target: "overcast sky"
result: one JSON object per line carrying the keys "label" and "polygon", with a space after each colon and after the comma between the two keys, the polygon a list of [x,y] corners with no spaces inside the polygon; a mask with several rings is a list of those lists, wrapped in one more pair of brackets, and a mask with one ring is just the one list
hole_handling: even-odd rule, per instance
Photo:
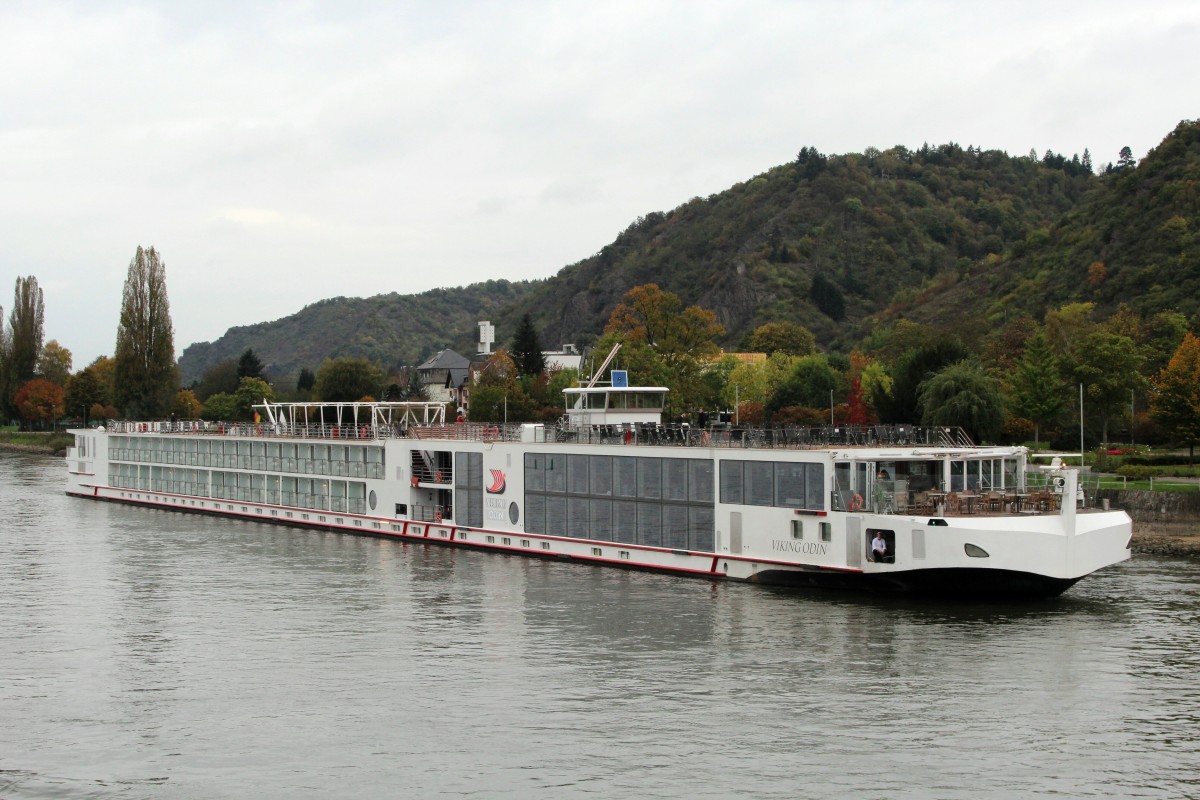
{"label": "overcast sky", "polygon": [[1115,160],[1122,145],[1141,158],[1182,120],[1200,115],[1200,2],[728,2],[274,2],[0,2],[0,304],[8,314],[16,276],[34,274],[45,292],[46,335],[74,351],[76,369],[113,350],[124,276],[137,245],[156,246],[165,261],[177,349],[218,338],[227,328],[280,318],[322,298],[415,292],[494,278],[543,278],[597,251],[638,216],[717,192],[791,159],[805,144],[830,154],[955,141],[1019,155],[1051,149],[1069,156],[1089,148],[1097,166]]}

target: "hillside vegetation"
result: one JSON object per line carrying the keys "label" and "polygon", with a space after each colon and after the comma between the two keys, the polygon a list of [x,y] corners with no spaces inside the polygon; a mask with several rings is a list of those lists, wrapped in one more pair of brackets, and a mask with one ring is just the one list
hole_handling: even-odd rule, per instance
{"label": "hillside vegetation", "polygon": [[1041,320],[1046,311],[1073,302],[1093,302],[1101,319],[1124,303],[1143,317],[1167,310],[1180,311],[1194,331],[1200,295],[1200,252],[1195,241],[1200,205],[1200,122],[1184,122],[1142,161],[1094,174],[1088,160],[1048,152],[1040,158],[952,144],[827,156],[805,146],[794,160],[706,198],[694,198],[669,211],[646,213],[599,252],[540,282],[497,281],[415,295],[325,300],[278,321],[232,329],[217,341],[190,346],[179,361],[186,382],[196,380],[206,368],[252,347],[274,376],[288,376],[336,355],[364,356],[387,369],[414,363],[445,346],[472,353],[477,320],[492,319],[500,342],[509,342],[522,315],[529,314],[546,344],[595,341],[626,291],[653,281],[683,301],[713,310],[726,331],[720,344],[735,350],[764,322],[794,322],[812,331],[822,348],[846,352],[871,345],[880,331],[903,319],[954,332],[974,347],[1017,315]]}
{"label": "hillside vegetation", "polygon": [[346,356],[365,358],[389,370],[418,363],[431,353],[447,346],[462,347],[476,338],[478,320],[495,319],[502,307],[511,306],[529,295],[536,283],[495,280],[460,288],[432,290],[418,295],[385,294],[369,298],[335,298],[315,303],[286,318],[232,329],[215,342],[194,344],[185,349],[179,361],[184,385],[197,381],[207,369],[253,348],[270,376],[293,385],[301,369],[315,370],[325,359]]}

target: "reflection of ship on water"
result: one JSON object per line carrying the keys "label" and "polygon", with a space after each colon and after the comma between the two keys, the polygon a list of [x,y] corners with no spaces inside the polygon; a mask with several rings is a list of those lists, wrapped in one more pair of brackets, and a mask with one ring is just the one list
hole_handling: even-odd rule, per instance
{"label": "reflection of ship on water", "polygon": [[566,389],[566,415],[559,426],[446,424],[444,405],[416,403],[263,404],[261,424],[118,422],[93,430],[79,430],[67,456],[68,493],[78,496],[384,537],[740,581],[968,595],[1047,596],[1061,593],[1082,577],[1127,558],[1131,523],[1125,512],[1079,507],[1077,471],[1058,464],[1048,469],[1027,469],[1027,451],[1020,447],[974,446],[959,429],[894,426],[764,431],[717,423],[703,430],[661,424],[666,388],[626,386],[619,382]]}

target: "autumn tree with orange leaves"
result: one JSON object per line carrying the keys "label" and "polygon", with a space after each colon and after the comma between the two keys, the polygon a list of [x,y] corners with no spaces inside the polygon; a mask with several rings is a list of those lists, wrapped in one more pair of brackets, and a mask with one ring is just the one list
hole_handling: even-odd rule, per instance
{"label": "autumn tree with orange leaves", "polygon": [[611,314],[603,336],[596,345],[597,355],[606,354],[616,342],[622,343],[618,363],[631,372],[630,382],[640,385],[662,385],[670,390],[667,400],[668,416],[693,411],[697,406],[700,373],[721,353],[716,340],[725,334],[725,328],[718,323],[714,312],[697,306],[684,307],[680,298],[673,293],[664,291],[656,284],[645,284],[629,290]]}
{"label": "autumn tree with orange leaves", "polygon": [[41,425],[53,422],[61,418],[64,412],[64,389],[52,381],[42,378],[35,378],[28,381],[19,388],[14,398],[14,404],[21,416],[26,422]]}
{"label": "autumn tree with orange leaves", "polygon": [[1169,362],[1153,381],[1154,391],[1151,396],[1151,414],[1179,444],[1187,444],[1189,448],[1189,465],[1194,460],[1194,445],[1200,438],[1200,339],[1188,332]]}

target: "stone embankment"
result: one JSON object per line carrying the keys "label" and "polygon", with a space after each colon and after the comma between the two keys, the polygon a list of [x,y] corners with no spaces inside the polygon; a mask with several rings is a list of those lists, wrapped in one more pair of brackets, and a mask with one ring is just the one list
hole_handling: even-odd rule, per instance
{"label": "stone embankment", "polygon": [[1100,500],[1108,499],[1111,507],[1125,510],[1132,517],[1134,534],[1131,546],[1134,553],[1200,557],[1200,492],[1161,492],[1126,490],[1102,490],[1097,494]]}

